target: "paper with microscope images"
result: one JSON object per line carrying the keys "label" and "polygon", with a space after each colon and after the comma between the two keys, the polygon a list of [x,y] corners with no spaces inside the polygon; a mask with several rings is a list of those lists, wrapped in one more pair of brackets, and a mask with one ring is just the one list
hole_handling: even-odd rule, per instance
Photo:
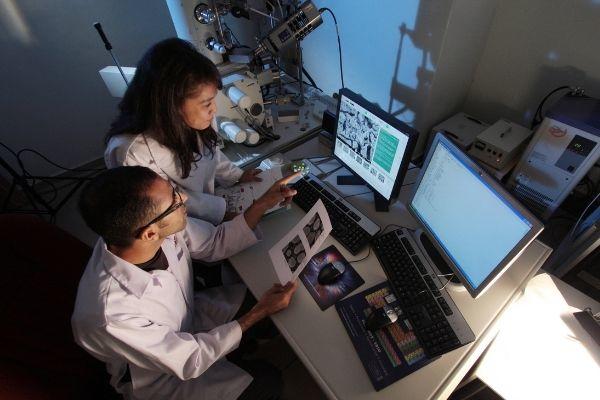
{"label": "paper with microscope images", "polygon": [[[242,213],[251,206],[253,202],[261,196],[276,182],[282,178],[282,172],[280,167],[264,170],[258,175],[263,181],[256,181],[238,184],[228,187],[219,187],[215,189],[215,195],[225,198],[226,203],[226,211],[238,214]],[[266,211],[267,214],[283,207],[277,205]]]}
{"label": "paper with microscope images", "polygon": [[331,223],[323,202],[319,199],[308,213],[282,239],[269,250],[269,255],[281,284],[285,284],[289,281],[296,279],[310,260],[318,251],[330,233],[332,229]]}

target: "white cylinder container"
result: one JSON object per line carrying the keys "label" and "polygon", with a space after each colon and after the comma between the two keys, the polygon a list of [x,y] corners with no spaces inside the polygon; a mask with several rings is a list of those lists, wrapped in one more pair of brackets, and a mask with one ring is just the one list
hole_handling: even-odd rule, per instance
{"label": "white cylinder container", "polygon": [[235,86],[231,86],[227,91],[227,95],[231,101],[243,110],[249,110],[252,105],[252,99],[241,90]]}
{"label": "white cylinder container", "polygon": [[246,136],[247,136],[245,142],[244,141],[245,144],[254,145],[260,140],[260,136],[254,129],[250,128],[245,128]]}
{"label": "white cylinder container", "polygon": [[224,120],[220,122],[219,126],[223,136],[227,139],[233,142],[237,143],[241,143],[245,141],[247,136],[245,131],[237,125],[231,121],[227,120]]}

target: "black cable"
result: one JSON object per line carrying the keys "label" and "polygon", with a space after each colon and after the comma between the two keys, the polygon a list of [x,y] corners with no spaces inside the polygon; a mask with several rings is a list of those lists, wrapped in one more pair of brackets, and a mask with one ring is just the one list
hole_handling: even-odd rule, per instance
{"label": "black cable", "polygon": [[[44,196],[50,193],[52,193],[52,197],[49,199],[45,199],[45,201],[49,204],[50,204],[55,201],[58,196],[58,193],[59,189],[50,181],[48,179],[40,178],[39,180],[44,183],[50,186],[50,190],[48,190],[44,192],[39,192],[37,189],[36,191],[40,196]],[[34,178],[31,184],[32,187],[36,185],[35,179]],[[36,184],[39,185],[39,183]]]}
{"label": "black cable", "polygon": [[337,20],[332,10],[326,7],[322,7],[324,8],[319,9],[319,12],[323,13],[323,11],[327,11],[332,15],[334,22],[336,30],[338,44],[339,56],[340,71],[342,88],[346,87],[345,86],[344,81],[343,67],[342,58],[342,53],[340,37],[339,32]]}
{"label": "black cable", "polygon": [[[287,83],[293,83],[298,82],[300,81],[296,78],[295,78],[293,74],[291,74],[275,61],[275,59],[273,59],[274,64],[282,71],[292,79],[293,79],[293,81]],[[318,90],[322,92],[323,92],[320,88],[308,82],[303,81],[301,82],[309,86],[313,87]]]}
{"label": "black cable", "polygon": [[242,145],[243,145],[250,148],[257,147],[268,141],[273,141],[277,139],[269,139],[262,137],[261,138],[256,144],[250,144],[242,143]]}
{"label": "black cable", "polygon": [[[405,228],[405,227],[395,224],[388,224],[378,233],[373,237],[378,237],[383,235],[388,227],[393,226],[399,228]],[[362,261],[366,259],[370,256],[371,252],[371,247],[369,244],[367,255],[359,259],[355,260],[350,260],[347,262],[352,263],[353,263]]]}
{"label": "black cable", "polygon": [[353,194],[341,197],[344,199],[348,199],[347,198],[361,195],[371,193],[372,191],[373,190],[369,190],[367,191],[355,194]]}
{"label": "black cable", "polygon": [[582,220],[583,220],[585,215],[590,208],[600,197],[600,192],[598,192],[592,201],[588,204],[580,215],[575,224],[572,228],[570,235],[570,237],[573,237],[577,228]]}
{"label": "black cable", "polygon": [[316,88],[322,92],[323,92],[322,89],[319,88],[314,80],[305,68],[306,67],[302,66],[302,71],[307,78],[315,88]]}
{"label": "black cable", "polygon": [[371,246],[368,246],[368,251],[367,255],[359,259],[355,260],[350,260],[347,262],[352,263],[353,263],[362,261],[366,259],[370,256],[371,252]]}
{"label": "black cable", "polygon": [[530,129],[532,129],[540,123],[541,123],[543,119],[543,115],[542,111],[544,103],[546,102],[551,95],[561,90],[567,89],[571,89],[571,87],[569,86],[564,85],[554,89],[545,96],[538,106],[535,113],[530,126]]}
{"label": "black cable", "polygon": [[92,169],[78,168],[70,168],[62,166],[52,161],[38,151],[33,149],[26,148],[17,152],[17,157],[20,159],[21,154],[28,152],[33,153],[40,157],[52,165],[67,171],[78,172],[90,172],[94,171],[96,172],[105,170],[105,168],[96,168]]}
{"label": "black cable", "polygon": [[[73,180],[62,185],[54,185],[58,191],[68,188],[77,184],[79,180],[83,179],[85,180],[92,179],[97,176],[100,172],[93,172],[89,174],[79,177],[73,178]],[[41,195],[45,195],[49,193],[49,191],[42,191],[38,192]]]}
{"label": "black cable", "polygon": [[18,164],[20,169],[21,169],[21,173],[23,176],[27,176],[28,173],[24,167],[24,166],[17,153],[8,146],[2,142],[0,142],[1,147],[2,146],[14,156],[17,161]]}
{"label": "black cable", "polygon": [[[49,186],[49,189],[42,191],[35,189],[35,192],[41,197],[51,194],[50,199],[43,199],[49,204],[55,201],[58,197],[59,190],[75,185],[80,181],[89,179],[98,173],[105,170],[105,168],[94,169],[78,168],[68,168],[58,164],[49,159],[38,151],[30,148],[26,148],[16,152],[4,143],[0,142],[0,145],[8,151],[15,157],[21,171],[21,178],[31,180],[29,185],[32,189],[37,185],[43,183]],[[89,172],[93,173],[82,177],[72,177],[73,181],[70,183],[60,186],[56,185],[51,181],[54,177],[48,177],[36,176],[30,173],[25,166],[21,156],[25,153],[33,153],[50,164],[65,171],[78,172]]]}
{"label": "black cable", "polygon": [[[351,197],[358,196],[364,194],[366,194],[372,192],[372,190],[370,190],[368,191],[355,194],[353,194],[341,197],[344,199]],[[413,184],[416,182],[412,182],[405,184],[401,185],[401,187],[408,186]]]}
{"label": "black cable", "polygon": [[1,147],[2,146],[14,156],[17,157],[17,155],[11,148],[4,144],[5,143],[0,142]]}
{"label": "black cable", "polygon": [[402,229],[405,229],[406,227],[395,224],[388,224],[384,226],[384,228],[375,236],[381,236],[385,233],[386,229],[390,227],[391,226]]}
{"label": "black cable", "polygon": [[[289,73],[289,72],[280,65],[277,61],[277,57],[270,49],[266,48],[265,49],[271,56],[273,62],[276,66],[293,80],[292,82],[286,82],[288,83],[292,83],[299,82],[301,81],[296,78],[294,78],[294,75]],[[306,82],[302,79],[302,83],[312,87],[322,92],[324,91],[318,87],[312,80],[312,78],[309,78],[313,83]],[[303,72],[307,74],[307,78],[309,76],[305,69],[303,68],[302,67]]]}
{"label": "black cable", "polygon": [[232,36],[235,40],[240,47],[241,45],[241,43],[236,36],[230,27],[224,22],[222,22],[223,26],[230,32]]}

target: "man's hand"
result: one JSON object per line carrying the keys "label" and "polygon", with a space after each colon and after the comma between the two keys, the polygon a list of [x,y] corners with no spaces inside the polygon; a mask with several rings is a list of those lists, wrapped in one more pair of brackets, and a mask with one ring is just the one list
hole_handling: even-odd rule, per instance
{"label": "man's hand", "polygon": [[301,171],[283,178],[274,183],[272,187],[259,198],[255,201],[265,206],[267,210],[277,205],[278,204],[282,206],[289,204],[297,191],[287,186],[287,183],[292,180],[301,175]]}
{"label": "man's hand", "polygon": [[258,177],[257,175],[261,173],[263,171],[259,169],[250,169],[245,171],[244,171],[239,180],[240,183],[256,181],[260,182],[261,180],[262,182],[262,178]]}
{"label": "man's hand", "polygon": [[287,183],[300,175],[302,173],[299,172],[281,179],[274,183],[273,186],[258,199],[243,213],[247,224],[251,229],[255,229],[264,213],[278,204],[283,206],[288,204],[297,191],[287,186]]}
{"label": "man's hand", "polygon": [[238,322],[243,332],[262,319],[278,312],[288,307],[292,297],[298,286],[298,282],[297,280],[293,282],[289,282],[284,286],[279,284],[275,284],[266,292],[262,296],[256,305],[245,315],[238,319]]}
{"label": "man's hand", "polygon": [[263,295],[255,306],[265,312],[266,316],[274,314],[288,307],[289,304],[293,295],[297,289],[298,285],[298,281],[296,280],[292,282],[288,282],[285,286],[279,284],[275,284],[266,292]]}

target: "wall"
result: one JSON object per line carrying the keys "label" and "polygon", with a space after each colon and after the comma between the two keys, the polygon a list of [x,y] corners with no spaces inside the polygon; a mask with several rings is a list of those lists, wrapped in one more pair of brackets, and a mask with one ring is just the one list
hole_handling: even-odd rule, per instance
{"label": "wall", "polygon": [[[337,15],[341,37],[346,85],[426,134],[435,123],[461,109],[492,122],[503,116],[527,125],[540,99],[551,89],[564,83],[584,86],[591,95],[600,96],[600,56],[594,47],[600,18],[600,0],[480,0],[383,0],[373,3],[356,0],[315,0],[316,7],[330,7]],[[31,0],[1,0],[0,5],[0,51],[3,57],[0,69],[3,90],[0,95],[1,141],[18,150],[27,147],[35,148],[63,165],[74,167],[100,157],[103,149],[102,138],[115,114],[118,100],[110,97],[97,73],[98,69],[113,63],[91,26],[94,21],[102,22],[122,64],[132,66],[152,43],[176,34],[165,1],[125,2],[113,0],[40,2]],[[323,24],[303,41],[305,66],[326,93],[332,94],[340,88],[337,42],[332,18],[326,12]],[[249,22],[233,19],[230,25],[241,41],[252,46],[254,33]],[[35,173],[52,174],[58,170],[28,156],[25,160]]]}
{"label": "wall", "polygon": [[486,46],[465,104],[465,111],[490,122],[505,117],[528,127],[540,100],[553,89],[564,84],[586,87],[588,95],[600,98],[600,54],[598,50],[598,37],[600,18],[600,0],[502,0],[498,7]]}
{"label": "wall", "polygon": [[[103,137],[116,113],[117,99],[110,97],[98,73],[99,68],[114,64],[91,24],[100,20],[119,60],[123,65],[134,65],[143,53],[152,43],[175,35],[165,2],[161,0],[148,0],[141,3],[115,0],[91,1],[57,0],[53,1],[15,0],[1,0],[0,5],[0,52],[2,59],[0,66],[1,91],[0,96],[0,141],[16,150],[28,147],[38,150],[51,159],[68,167],[78,166],[103,156]],[[26,156],[24,160],[33,173],[54,174],[60,170],[40,161],[36,156]],[[12,159],[5,150],[0,148],[0,155],[8,160]]]}
{"label": "wall", "polygon": [[[358,0],[314,0],[317,7],[330,7],[334,12],[338,20],[342,46],[345,81],[346,87],[359,93],[421,132],[416,154],[422,151],[429,129],[440,120],[459,110],[467,94],[477,64],[483,49],[497,0],[418,0],[365,2]],[[341,87],[335,26],[330,15],[325,12],[323,24],[303,41],[304,59],[305,66],[322,89],[330,95]]]}
{"label": "wall", "polygon": [[[445,37],[438,61],[438,65],[427,101],[424,113],[425,117],[423,132],[429,132],[433,126],[462,110],[463,106],[468,94],[479,61],[484,51],[492,19],[499,0],[476,1],[468,0],[454,0],[445,31]],[[422,140],[420,150],[425,144]],[[421,139],[425,139],[424,134]]]}

